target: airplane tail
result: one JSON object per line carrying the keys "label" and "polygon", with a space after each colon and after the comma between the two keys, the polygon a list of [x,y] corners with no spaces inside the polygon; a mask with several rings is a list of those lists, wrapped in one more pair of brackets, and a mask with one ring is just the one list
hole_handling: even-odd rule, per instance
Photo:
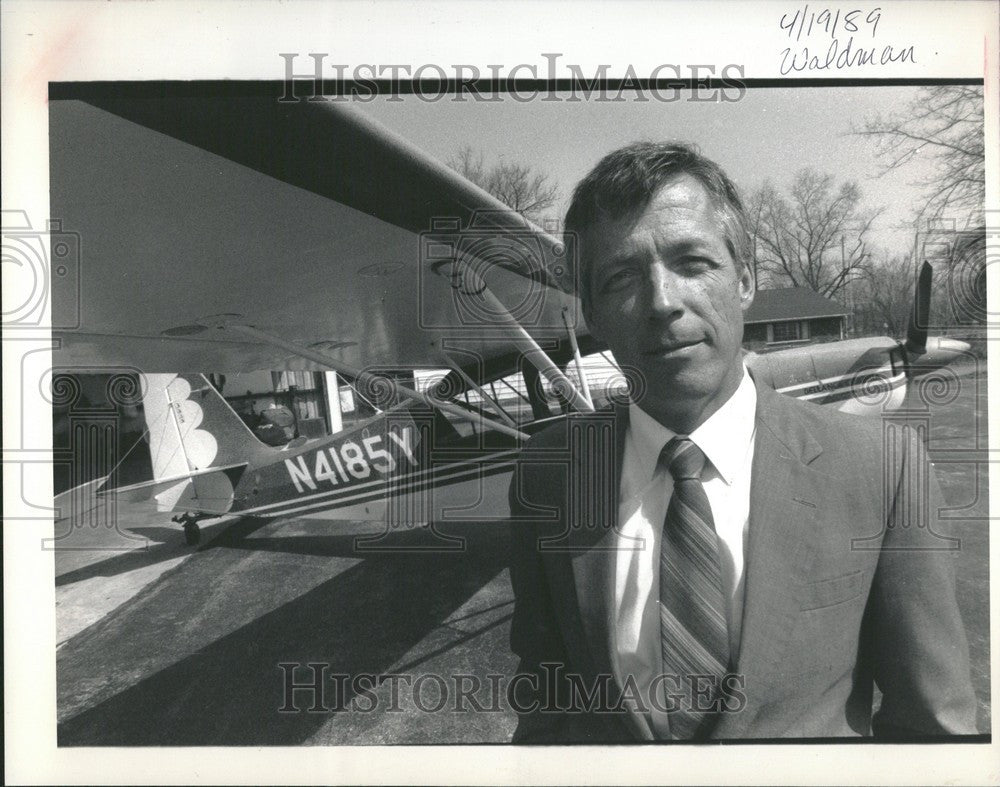
{"label": "airplane tail", "polygon": [[227,513],[233,504],[234,490],[247,466],[254,457],[274,450],[260,442],[203,375],[147,374],[144,378],[143,408],[146,421],[153,477],[149,482],[101,490],[102,495],[112,493],[124,499],[139,500],[154,498],[160,511],[180,510],[219,514]]}

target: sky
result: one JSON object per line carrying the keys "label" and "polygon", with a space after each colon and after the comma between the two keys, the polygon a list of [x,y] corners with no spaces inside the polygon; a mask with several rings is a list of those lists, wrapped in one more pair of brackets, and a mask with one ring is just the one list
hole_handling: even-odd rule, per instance
{"label": "sky", "polygon": [[745,195],[769,179],[785,191],[798,170],[807,166],[834,175],[837,183],[852,179],[860,186],[865,207],[885,207],[871,237],[873,243],[900,254],[912,247],[913,231],[894,227],[909,222],[923,201],[921,189],[912,184],[931,173],[928,162],[920,160],[903,170],[881,175],[874,140],[850,134],[877,111],[890,115],[904,114],[918,87],[783,87],[779,88],[750,88],[741,100],[728,102],[660,101],[514,101],[507,98],[500,102],[454,101],[450,96],[434,103],[414,96],[383,97],[359,106],[361,110],[443,162],[467,145],[484,152],[488,162],[502,159],[529,165],[549,174],[561,187],[556,216],[563,216],[574,185],[606,153],[631,141],[673,139],[697,143],[703,153],[721,164]]}

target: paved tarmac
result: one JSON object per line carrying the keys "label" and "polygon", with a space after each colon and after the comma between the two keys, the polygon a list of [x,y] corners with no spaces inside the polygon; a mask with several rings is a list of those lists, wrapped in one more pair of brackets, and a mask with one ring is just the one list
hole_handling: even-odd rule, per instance
{"label": "paved tarmac", "polygon": [[[510,674],[516,666],[506,644],[513,599],[506,570],[507,530],[504,525],[451,525],[440,533],[465,539],[461,551],[437,551],[446,542],[425,527],[377,541],[381,551],[371,551],[378,527],[314,519],[246,520],[206,529],[206,543],[197,550],[186,546],[176,525],[130,525],[127,532],[150,537],[149,546],[85,562],[80,551],[70,554],[71,569],[57,569],[59,739],[60,745],[270,745],[353,743],[507,742],[516,722],[507,707],[475,714],[471,697],[458,702],[457,689],[473,690],[477,676],[483,689],[473,695],[481,707],[491,708],[489,673]],[[417,694],[396,678],[374,691],[357,676],[399,673],[419,682]],[[323,696],[301,689],[286,697],[286,682],[308,683],[316,673],[326,678]],[[325,674],[304,666],[287,675],[295,663],[327,665]],[[317,700],[327,711],[310,712]]]}

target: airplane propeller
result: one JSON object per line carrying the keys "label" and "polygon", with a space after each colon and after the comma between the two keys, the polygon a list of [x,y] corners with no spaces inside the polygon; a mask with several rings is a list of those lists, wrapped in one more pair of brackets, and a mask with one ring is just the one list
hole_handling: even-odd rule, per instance
{"label": "airplane propeller", "polygon": [[906,341],[901,344],[905,355],[906,376],[908,381],[951,365],[963,359],[971,359],[969,342],[944,336],[928,337],[930,318],[931,287],[933,272],[931,265],[925,260],[920,270],[915,291],[913,307],[909,318]]}
{"label": "airplane propeller", "polygon": [[925,259],[919,274],[914,297],[914,303],[910,315],[907,332],[907,336],[904,346],[909,356],[918,356],[926,353],[930,310],[931,286],[933,273],[931,265]]}

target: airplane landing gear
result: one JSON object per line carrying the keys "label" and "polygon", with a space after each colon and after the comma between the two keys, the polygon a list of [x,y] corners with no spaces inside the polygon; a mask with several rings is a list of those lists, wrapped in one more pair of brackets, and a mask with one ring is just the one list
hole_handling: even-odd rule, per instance
{"label": "airplane landing gear", "polygon": [[186,544],[190,546],[197,545],[200,541],[201,535],[199,525],[195,522],[189,521],[183,523]]}
{"label": "airplane landing gear", "polygon": [[200,542],[201,536],[201,532],[198,523],[199,520],[207,517],[189,513],[185,513],[174,517],[173,516],[172,521],[182,524],[184,531],[186,544],[190,546],[195,546]]}

